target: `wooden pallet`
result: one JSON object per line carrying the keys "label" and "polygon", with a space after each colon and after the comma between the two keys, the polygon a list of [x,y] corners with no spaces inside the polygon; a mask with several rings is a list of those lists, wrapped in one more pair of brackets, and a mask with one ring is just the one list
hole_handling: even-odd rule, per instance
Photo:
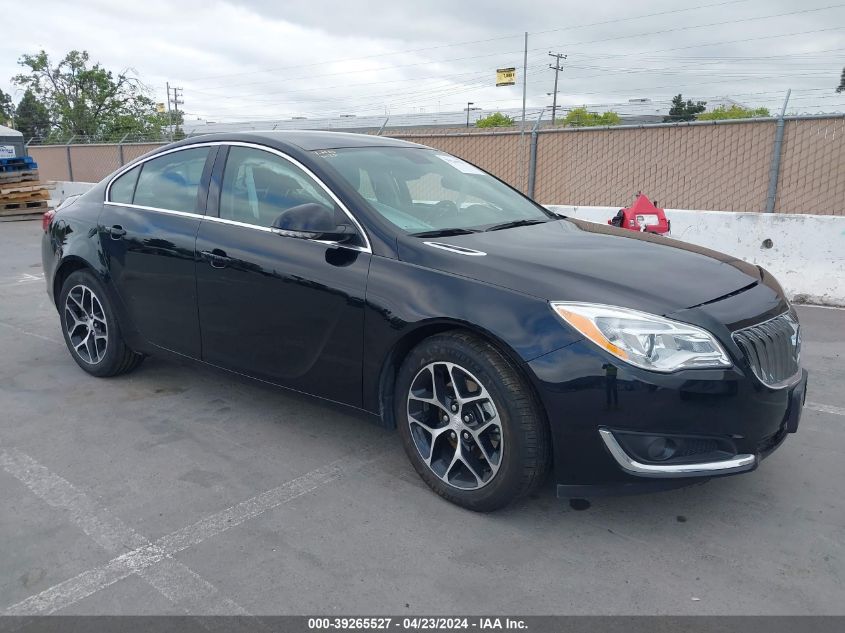
{"label": "wooden pallet", "polygon": [[45,200],[38,200],[34,201],[26,201],[6,203],[0,202],[0,215],[10,215],[19,214],[23,212],[30,213],[38,211],[46,211],[49,205],[49,201]]}
{"label": "wooden pallet", "polygon": [[37,169],[32,171],[20,171],[4,173],[0,173],[0,186],[6,183],[13,183],[29,181],[38,181],[39,177]]}
{"label": "wooden pallet", "polygon": [[34,182],[22,183],[0,184],[0,197],[9,194],[20,193],[39,190],[51,190],[55,188],[56,183],[51,181],[45,182],[36,181]]}
{"label": "wooden pallet", "polygon": [[34,200],[50,200],[50,193],[45,190],[36,190],[34,191],[22,192],[6,194],[4,193],[0,193],[0,206],[7,203],[24,202]]}

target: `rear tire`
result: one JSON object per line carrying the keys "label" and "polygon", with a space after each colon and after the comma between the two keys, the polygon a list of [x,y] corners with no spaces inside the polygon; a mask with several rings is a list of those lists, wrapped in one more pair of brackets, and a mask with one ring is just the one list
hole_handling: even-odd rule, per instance
{"label": "rear tire", "polygon": [[140,365],[145,357],[128,348],[122,336],[112,304],[105,288],[95,274],[87,270],[79,270],[70,274],[64,282],[57,302],[64,338],[73,359],[83,370],[97,377],[110,377],[130,372]]}
{"label": "rear tire", "polygon": [[429,337],[411,351],[400,368],[396,381],[394,411],[404,448],[417,473],[437,494],[458,505],[476,511],[495,511],[542,485],[550,463],[549,429],[543,409],[530,386],[510,360],[489,343],[469,333],[454,331]]}

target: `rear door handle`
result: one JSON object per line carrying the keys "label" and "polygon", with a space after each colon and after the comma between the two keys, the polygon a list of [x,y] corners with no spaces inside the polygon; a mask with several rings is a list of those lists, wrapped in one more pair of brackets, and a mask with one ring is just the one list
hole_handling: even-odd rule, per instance
{"label": "rear door handle", "polygon": [[114,225],[109,228],[109,232],[112,239],[118,240],[122,238],[126,235],[127,231],[123,227],[119,225]]}
{"label": "rear door handle", "polygon": [[202,257],[208,261],[213,268],[225,268],[232,260],[226,255],[225,251],[219,249],[215,249],[212,251],[202,251],[201,253]]}

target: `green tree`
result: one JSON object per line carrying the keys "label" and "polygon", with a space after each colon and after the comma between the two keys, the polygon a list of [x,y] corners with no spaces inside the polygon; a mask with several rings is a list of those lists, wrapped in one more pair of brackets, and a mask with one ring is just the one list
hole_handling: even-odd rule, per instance
{"label": "green tree", "polygon": [[499,112],[495,112],[485,117],[478,119],[475,125],[480,128],[501,127],[510,127],[514,125],[514,119]]}
{"label": "green tree", "polygon": [[709,112],[705,112],[697,116],[697,120],[715,120],[738,119],[761,117],[768,117],[772,115],[766,107],[753,108],[747,108],[737,105],[732,105],[727,108],[722,105]]}
{"label": "green tree", "polygon": [[590,112],[585,107],[581,107],[570,110],[559,124],[566,127],[581,127],[608,126],[619,125],[621,121],[620,117],[616,112],[610,111],[602,113]]}
{"label": "green tree", "polygon": [[14,77],[13,82],[30,90],[47,108],[54,128],[63,135],[78,135],[101,139],[115,139],[127,133],[151,133],[155,125],[155,108],[146,88],[130,69],[115,74],[98,63],[91,63],[88,52],[73,50],[55,64],[43,50],[33,55],[24,54],[17,63],[27,71]]}
{"label": "green tree", "polygon": [[664,117],[664,122],[691,121],[696,119],[697,115],[705,111],[707,102],[701,101],[694,102],[691,100],[684,101],[682,94],[678,94],[672,100],[672,104],[669,112],[669,116]]}
{"label": "green tree", "polygon": [[7,94],[0,88],[0,124],[10,126],[14,113],[14,108],[11,96]]}
{"label": "green tree", "polygon": [[15,111],[15,123],[16,129],[22,133],[25,139],[30,139],[34,137],[45,138],[51,133],[51,123],[49,113],[45,105],[37,99],[31,90],[26,90]]}
{"label": "green tree", "polygon": [[839,93],[845,91],[845,68],[844,66],[841,74],[839,86],[836,88],[836,92]]}

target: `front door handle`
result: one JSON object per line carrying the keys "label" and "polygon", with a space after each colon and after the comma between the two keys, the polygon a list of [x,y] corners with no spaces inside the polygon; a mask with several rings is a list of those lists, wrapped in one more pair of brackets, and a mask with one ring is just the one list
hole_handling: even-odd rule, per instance
{"label": "front door handle", "polygon": [[224,268],[232,261],[222,249],[215,249],[212,251],[202,251],[201,253],[202,257],[208,261],[213,268]]}
{"label": "front door handle", "polygon": [[112,239],[117,240],[121,239],[125,236],[127,232],[122,226],[118,225],[113,225],[108,229]]}

